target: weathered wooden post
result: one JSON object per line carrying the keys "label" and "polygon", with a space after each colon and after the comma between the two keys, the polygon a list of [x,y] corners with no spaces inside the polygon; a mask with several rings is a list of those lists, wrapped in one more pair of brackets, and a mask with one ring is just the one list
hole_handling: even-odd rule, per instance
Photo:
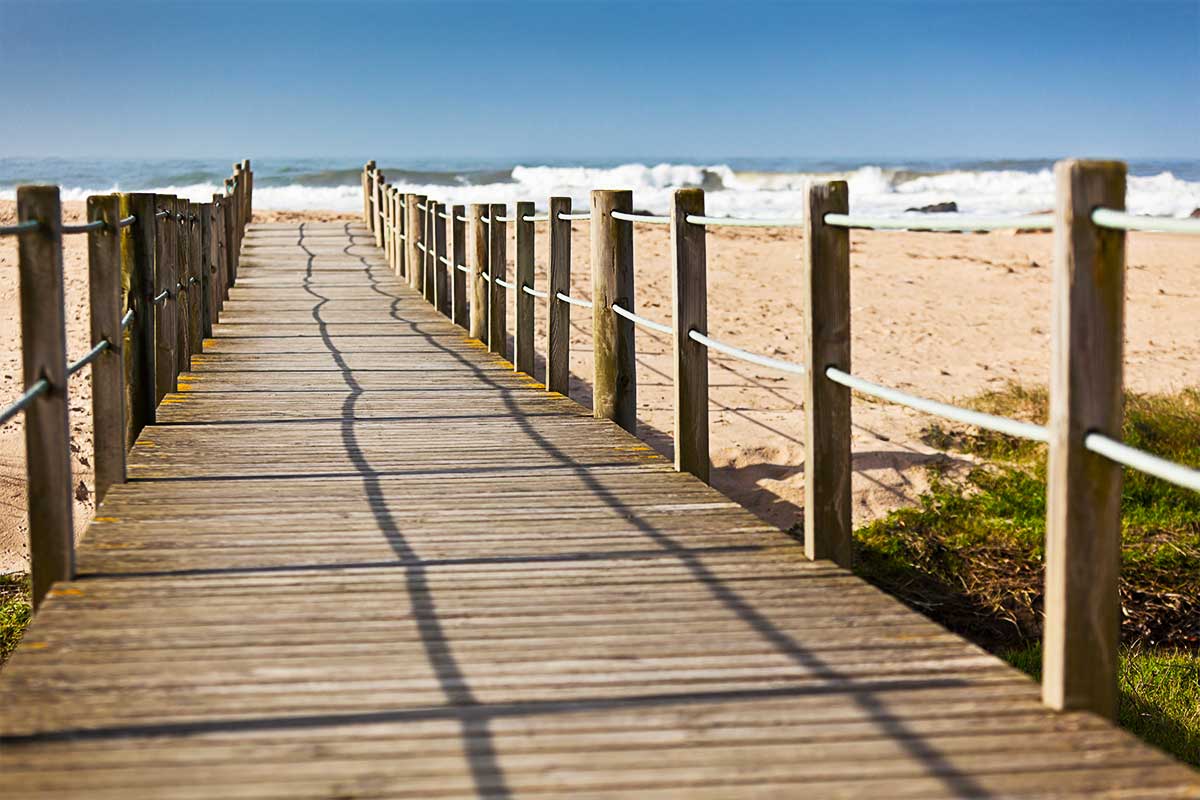
{"label": "weathered wooden post", "polygon": [[426,197],[408,192],[405,196],[405,222],[406,240],[405,257],[408,270],[407,280],[410,287],[416,289],[422,286],[424,277],[423,272],[423,257],[418,245],[423,244],[422,239],[423,226],[422,213],[419,206],[424,204]]}
{"label": "weathered wooden post", "polygon": [[371,197],[370,176],[375,167],[375,163],[373,159],[365,164],[361,177],[363,195],[362,199],[363,203],[363,221],[370,227],[372,223],[371,207],[372,209]]}
{"label": "weathered wooden post", "polygon": [[1043,656],[1043,700],[1054,709],[1089,710],[1113,720],[1117,711],[1120,631],[1119,578],[1121,555],[1121,466],[1084,448],[1085,435],[1095,432],[1120,441],[1122,423],[1125,232],[1097,227],[1090,218],[1095,208],[1125,209],[1126,169],[1122,162],[1067,160],[1055,165],[1057,192],[1055,217],[1047,493],[1045,620]]}
{"label": "weathered wooden post", "polygon": [[201,341],[213,337],[213,325],[215,321],[215,304],[213,300],[213,274],[212,270],[213,230],[212,225],[213,203],[198,204],[200,240],[200,254],[199,259],[200,271],[201,325]]}
{"label": "weathered wooden post", "polygon": [[187,220],[188,202],[183,198],[176,198],[174,205],[174,214],[176,257],[176,271],[175,282],[172,287],[174,294],[175,302],[168,307],[175,311],[176,337],[175,362],[176,390],[178,385],[178,375],[190,369],[190,323],[189,284],[190,261],[189,226]]}
{"label": "weathered wooden post", "polygon": [[30,388],[43,379],[49,386],[25,409],[26,470],[32,592],[33,605],[36,609],[54,581],[72,579],[74,572],[73,494],[71,477],[62,250],[61,211],[58,186],[19,186],[17,193],[17,222],[36,221],[39,227],[18,237],[18,264],[24,386]]}
{"label": "weathered wooden post", "polygon": [[446,262],[447,256],[447,212],[448,206],[442,203],[436,203],[431,214],[434,226],[433,235],[433,262],[435,271],[434,292],[435,307],[448,318],[451,313],[449,292],[450,288],[450,281],[449,266]]}
{"label": "weathered wooden post", "polygon": [[525,201],[516,203],[514,224],[515,260],[515,313],[514,368],[533,377],[535,364],[534,343],[534,333],[536,308],[535,297],[525,290],[535,288],[534,262],[535,258],[535,223],[525,219],[535,213],[534,203]]}
{"label": "weathered wooden post", "polygon": [[670,230],[674,269],[672,302],[674,329],[674,448],[676,469],[693,474],[707,483],[710,479],[707,348],[689,337],[691,330],[707,333],[706,227],[686,222],[687,215],[703,215],[705,206],[704,190],[695,188],[677,190],[672,197]]}
{"label": "weathered wooden post", "polygon": [[374,175],[373,206],[373,217],[374,221],[373,228],[374,239],[377,247],[382,247],[385,233],[383,224],[386,220],[385,197],[385,175],[377,169]]}
{"label": "weathered wooden post", "polygon": [[405,216],[402,193],[398,189],[392,188],[389,205],[392,228],[391,234],[393,258],[392,269],[395,276],[400,277],[405,274],[403,268],[404,260],[405,242],[403,234]]}
{"label": "weathered wooden post", "polygon": [[116,195],[90,196],[87,201],[87,220],[104,222],[104,227],[88,233],[90,330],[92,344],[109,341],[109,348],[98,355],[91,365],[92,397],[94,483],[97,508],[111,485],[124,482],[126,478],[124,339],[122,327],[122,274],[120,197]]}
{"label": "weathered wooden post", "polygon": [[397,258],[396,265],[396,276],[407,281],[408,268],[407,255],[407,210],[406,195],[396,190],[394,198],[395,213]]}
{"label": "weathered wooden post", "polygon": [[629,432],[636,434],[636,381],[635,336],[633,323],[611,311],[614,304],[634,310],[634,284],[632,222],[614,219],[612,211],[632,213],[632,191],[593,190],[591,194],[590,235],[593,290],[593,326],[594,340],[593,413],[596,418],[612,420]]}
{"label": "weathered wooden post", "polygon": [[203,265],[202,230],[200,213],[201,203],[187,203],[189,238],[189,286],[188,290],[190,355],[203,353],[204,325],[203,281],[202,283]]}
{"label": "weathered wooden post", "polygon": [[466,273],[458,269],[458,265],[467,266],[466,211],[465,205],[457,204],[450,207],[450,225],[452,236],[452,252],[449,269],[451,287],[452,319],[454,323],[465,329],[470,325]]}
{"label": "weathered wooden post", "polygon": [[810,185],[804,208],[804,232],[803,285],[805,364],[805,507],[804,530],[806,555],[811,559],[828,559],[848,568],[852,560],[850,487],[851,471],[850,390],[826,377],[829,366],[850,372],[849,229],[825,224],[827,213],[848,213],[848,185],[844,180]]}
{"label": "weathered wooden post", "polygon": [[506,204],[492,204],[488,213],[489,221],[488,270],[491,277],[491,307],[489,311],[488,342],[488,349],[504,358],[508,358],[507,337],[507,289],[499,282],[506,279],[507,256],[506,249],[507,242],[505,217],[506,213]]}
{"label": "weathered wooden post", "polygon": [[226,224],[225,219],[225,200],[222,195],[213,194],[213,265],[214,285],[213,289],[214,321],[218,321],[226,295],[228,260],[225,251]]}
{"label": "weathered wooden post", "polygon": [[572,202],[570,197],[550,197],[548,207],[549,241],[549,269],[547,293],[548,320],[547,324],[546,373],[546,389],[565,395],[569,395],[570,313],[570,304],[557,298],[559,293],[570,297],[572,222],[568,219],[561,219],[559,215],[567,215],[571,213]]}
{"label": "weathered wooden post", "polygon": [[435,299],[436,265],[436,250],[434,240],[434,224],[436,217],[436,202],[432,199],[427,198],[424,204],[425,208],[424,212],[423,239],[425,249],[422,254],[424,263],[424,279],[421,291],[427,302],[436,307]]}
{"label": "weathered wooden post", "polygon": [[250,159],[243,160],[244,173],[246,178],[245,195],[245,218],[244,223],[247,227],[251,224],[253,217],[253,204],[254,174],[252,168]]}
{"label": "weathered wooden post", "polygon": [[157,294],[155,262],[158,236],[157,200],[155,195],[147,193],[122,194],[122,213],[135,216],[127,237],[123,242],[122,269],[128,280],[129,304],[135,314],[126,342],[126,359],[128,420],[125,443],[130,448],[142,429],[156,420],[157,393],[156,342],[157,306],[152,298]]}
{"label": "weathered wooden post", "polygon": [[383,217],[383,247],[386,261],[390,269],[395,273],[397,269],[398,260],[397,255],[397,249],[398,241],[396,235],[396,190],[390,185],[385,185],[383,193],[384,212]]}
{"label": "weathered wooden post", "polygon": [[470,336],[481,341],[486,341],[488,334],[489,294],[487,281],[484,276],[489,268],[488,259],[488,230],[483,220],[487,215],[487,204],[473,204],[469,208],[470,215],[471,259],[470,265],[472,286],[470,308]]}
{"label": "weathered wooden post", "polygon": [[176,345],[178,336],[175,310],[173,306],[177,304],[176,279],[176,243],[178,226],[174,218],[174,196],[156,195],[156,204],[159,223],[155,243],[155,281],[154,285],[156,346],[155,362],[156,370],[156,405],[169,393],[176,390]]}
{"label": "weathered wooden post", "polygon": [[237,249],[237,234],[236,207],[232,193],[233,180],[228,178],[225,182],[226,192],[225,206],[226,232],[227,282],[225,288],[226,292],[225,299],[228,299],[230,289],[236,283],[238,254]]}

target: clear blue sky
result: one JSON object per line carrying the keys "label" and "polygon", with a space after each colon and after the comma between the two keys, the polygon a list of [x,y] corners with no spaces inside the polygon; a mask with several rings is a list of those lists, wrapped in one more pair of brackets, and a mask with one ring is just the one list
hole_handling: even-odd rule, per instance
{"label": "clear blue sky", "polygon": [[939,157],[1053,156],[1067,154],[1194,158],[1200,156],[1200,1],[1168,2],[753,2],[394,2],[187,2],[0,0],[0,156],[200,156],[236,151],[258,157],[404,155],[453,158],[666,156]]}

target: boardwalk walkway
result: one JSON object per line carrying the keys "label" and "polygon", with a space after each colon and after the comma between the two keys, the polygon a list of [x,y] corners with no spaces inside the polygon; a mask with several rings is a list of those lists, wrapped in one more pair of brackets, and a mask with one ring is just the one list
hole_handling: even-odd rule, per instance
{"label": "boardwalk walkway", "polygon": [[172,798],[543,796],[655,798],[1037,796],[1197,797],[1197,775],[1094,717],[1046,711],[1034,683],[831,564],[806,562],[798,545],[664,460],[637,440],[560,396],[547,394],[475,343],[395,279],[359,225],[256,225],[247,236],[240,278],[212,341],[131,454],[131,482],[112,490],[80,551],[79,580],[56,586],[1,679],[0,789],[5,797]]}

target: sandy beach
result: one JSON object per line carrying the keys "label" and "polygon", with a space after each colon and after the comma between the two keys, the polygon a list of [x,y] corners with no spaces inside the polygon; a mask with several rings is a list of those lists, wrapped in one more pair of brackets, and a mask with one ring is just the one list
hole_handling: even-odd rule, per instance
{"label": "sandy beach", "polygon": [[[1048,371],[1051,234],[852,233],[853,370],[864,377],[937,399],[965,398],[1012,381],[1044,385]],[[713,482],[719,489],[784,530],[798,522],[803,498],[803,422],[800,380],[716,355],[710,365]],[[1126,386],[1133,392],[1168,392],[1200,382],[1200,255],[1185,237],[1134,233],[1128,239]],[[708,234],[710,334],[741,347],[783,359],[799,360],[801,347],[800,236],[797,230],[716,228]],[[855,518],[858,524],[914,500],[927,484],[924,467],[943,456],[920,443],[928,417],[856,396],[853,409]],[[23,433],[19,417],[0,430],[0,571],[23,569],[27,559]],[[669,337],[638,330],[639,434],[664,453],[671,450],[671,366]],[[663,226],[638,226],[635,233],[637,311],[665,323],[670,318],[669,241]],[[0,351],[0,402],[8,402],[21,392],[16,243],[0,238],[0,338],[9,344]],[[71,382],[72,459],[76,485],[76,530],[81,533],[93,515],[90,386],[85,373]],[[72,359],[88,349],[86,237],[70,236],[64,251],[69,355]],[[590,315],[573,308],[572,397],[590,404]],[[589,297],[587,222],[575,223],[573,294]],[[256,211],[255,221],[329,221],[358,219],[352,214],[316,211]],[[539,266],[547,253],[546,225],[539,225],[537,247]],[[81,220],[83,203],[64,203],[65,220]],[[0,224],[14,220],[14,202],[0,200]],[[544,342],[544,313],[539,314],[538,343]]]}

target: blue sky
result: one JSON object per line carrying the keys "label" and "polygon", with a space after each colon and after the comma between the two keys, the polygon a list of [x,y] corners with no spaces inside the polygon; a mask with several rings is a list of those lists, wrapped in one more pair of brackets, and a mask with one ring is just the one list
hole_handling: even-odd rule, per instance
{"label": "blue sky", "polygon": [[403,2],[187,2],[0,0],[0,156],[204,156],[235,151],[257,157],[409,155],[418,158],[548,158],[800,156],[818,158],[1052,157],[1061,154],[1200,158],[1200,1],[1171,2],[753,2]]}

